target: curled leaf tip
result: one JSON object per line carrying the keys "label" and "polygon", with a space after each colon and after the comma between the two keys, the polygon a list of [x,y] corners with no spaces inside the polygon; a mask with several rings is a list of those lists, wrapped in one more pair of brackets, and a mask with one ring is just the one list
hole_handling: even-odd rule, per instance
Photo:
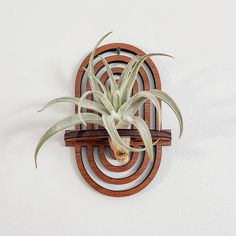
{"label": "curled leaf tip", "polygon": [[37,112],[41,112],[47,108],[48,106],[48,102],[47,104],[37,111]]}
{"label": "curled leaf tip", "polygon": [[171,57],[169,58],[175,59],[172,55],[168,54],[161,54],[164,56]]}
{"label": "curled leaf tip", "polygon": [[171,55],[167,54],[166,53],[167,56],[173,59],[175,59],[175,57]]}
{"label": "curled leaf tip", "polygon": [[34,162],[35,166],[35,169],[37,169],[38,165],[37,166],[37,162],[36,158],[38,157],[35,157],[35,164]]}
{"label": "curled leaf tip", "polygon": [[179,135],[179,140],[182,136],[183,131],[181,131]]}

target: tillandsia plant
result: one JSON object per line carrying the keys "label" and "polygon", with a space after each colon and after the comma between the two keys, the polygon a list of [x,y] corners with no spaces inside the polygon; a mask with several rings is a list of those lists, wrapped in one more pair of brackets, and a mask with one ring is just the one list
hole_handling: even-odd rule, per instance
{"label": "tillandsia plant", "polygon": [[[64,102],[68,102],[73,103],[78,106],[78,113],[65,118],[55,124],[42,136],[37,145],[35,152],[35,164],[37,169],[37,159],[38,153],[42,145],[52,136],[58,132],[75,125],[82,124],[87,125],[88,123],[103,126],[107,131],[109,135],[109,140],[110,146],[114,153],[117,160],[121,162],[127,161],[129,158],[129,152],[135,152],[146,151],[151,161],[154,157],[153,150],[153,146],[160,140],[157,140],[153,143],[149,128],[144,120],[135,114],[144,103],[149,100],[153,103],[158,113],[159,119],[159,125],[158,129],[160,130],[161,126],[161,113],[160,100],[165,102],[174,112],[178,120],[180,128],[179,138],[181,136],[183,129],[183,122],[181,113],[178,107],[174,101],[169,95],[162,91],[157,89],[152,89],[148,91],[141,91],[132,95],[132,90],[140,68],[146,59],[152,56],[164,56],[171,57],[170,55],[159,53],[153,53],[140,56],[134,56],[124,68],[118,80],[116,80],[109,65],[105,59],[101,57],[100,58],[103,62],[108,74],[110,84],[108,87],[100,81],[95,75],[93,62],[94,62],[95,51],[100,44],[111,32],[109,32],[100,39],[91,53],[89,61],[88,68],[83,69],[87,71],[91,90],[84,93],[80,98],[74,97],[63,97],[57,98],[47,103],[40,111],[41,111],[55,103]],[[134,148],[130,146],[130,137],[120,137],[117,129],[125,128],[129,129],[132,124],[138,131],[143,141],[144,148]],[[95,111],[97,114],[90,112],[82,112],[80,108],[84,108]],[[91,100],[85,98],[89,95],[93,95]]]}

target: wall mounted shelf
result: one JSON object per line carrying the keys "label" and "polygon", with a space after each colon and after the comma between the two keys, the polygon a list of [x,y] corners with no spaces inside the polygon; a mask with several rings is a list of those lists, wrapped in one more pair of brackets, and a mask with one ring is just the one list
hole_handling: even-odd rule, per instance
{"label": "wall mounted shelf", "polygon": [[[75,130],[67,130],[64,137],[66,146],[73,146],[75,149],[76,161],[81,174],[87,183],[98,192],[109,196],[118,197],[122,197],[134,194],[145,188],[152,180],[155,176],[160,165],[162,149],[162,146],[166,146],[171,144],[171,130],[155,130],[159,123],[159,118],[156,111],[152,112],[149,101],[143,105],[143,111],[139,115],[143,117],[149,127],[153,127],[150,131],[154,141],[160,138],[160,140],[154,148],[155,152],[154,162],[150,161],[145,151],[141,157],[138,153],[132,153],[129,162],[122,165],[115,164],[114,156],[108,144],[108,134],[106,130],[101,127],[96,127],[92,125],[87,125],[87,130],[81,125],[77,125]],[[96,58],[99,55],[103,55],[109,64],[113,64],[112,70],[114,75],[120,75],[123,69],[119,64],[126,64],[130,61],[132,56],[137,55],[145,55],[143,51],[131,45],[122,43],[111,43],[100,47],[96,50],[94,63],[95,74],[100,77],[101,82],[105,84],[108,78],[107,72],[103,70],[104,64]],[[152,88],[161,89],[161,83],[158,71],[153,62],[149,57],[139,71],[139,80],[136,81],[133,89],[133,93],[143,90],[148,90]],[[83,68],[87,68],[89,61],[89,54],[81,64],[77,74],[75,86],[75,96],[80,97],[86,91],[91,90]],[[121,136],[131,136],[131,146],[138,147],[143,145],[140,137],[137,131],[131,127],[131,129],[122,129],[118,131]],[[111,176],[112,173],[124,174],[124,176],[114,177]],[[107,150],[113,161],[108,160]],[[125,173],[131,169],[135,169],[128,175]],[[97,148],[97,154],[95,153],[94,148]],[[75,112],[78,112],[76,107]]]}

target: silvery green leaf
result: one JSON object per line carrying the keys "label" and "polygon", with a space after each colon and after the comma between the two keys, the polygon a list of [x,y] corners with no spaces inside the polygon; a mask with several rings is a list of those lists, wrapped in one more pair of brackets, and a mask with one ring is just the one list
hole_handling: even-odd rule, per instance
{"label": "silvery green leaf", "polygon": [[84,68],[83,69],[88,72],[89,75],[90,73],[90,77],[91,75],[98,84],[99,84],[102,89],[103,92],[107,98],[111,101],[111,94],[110,93],[104,84],[94,75],[88,70],[88,69]]}
{"label": "silvery green leaf", "polygon": [[126,79],[129,75],[129,72],[130,74],[132,68],[137,61],[140,57],[141,56],[136,56],[134,57],[133,57],[125,67],[122,72],[120,78],[118,82],[118,88],[120,88],[122,83],[124,79],[125,77]]}
{"label": "silvery green leaf", "polygon": [[[81,105],[81,107],[82,107],[93,110],[102,114],[104,114],[108,112],[104,106],[103,105],[93,101],[86,99],[84,99]],[[80,101],[80,98],[68,97],[60,97],[55,99],[54,99],[50,101],[40,110],[38,111],[40,112],[47,108],[48,107],[54,104],[62,102],[68,102],[72,103],[76,105],[78,105]]]}
{"label": "silvery green leaf", "polygon": [[[135,112],[142,104],[145,100],[145,98],[139,97],[139,93],[145,92],[146,94],[150,93],[156,97],[157,98],[165,102],[174,112],[179,122],[180,129],[180,133],[179,138],[182,134],[183,128],[183,121],[181,113],[177,105],[171,97],[166,93],[160,90],[156,89],[152,89],[148,91],[142,91],[138,93],[133,96],[126,102],[122,105],[118,111],[118,116],[123,117],[126,111],[129,113],[127,114],[135,114]],[[161,118],[161,115],[158,117]]]}
{"label": "silvery green leaf", "polygon": [[150,92],[155,96],[165,102],[174,112],[179,122],[180,130],[179,138],[180,137],[181,137],[183,130],[183,120],[182,115],[179,108],[173,99],[166,93],[160,90],[155,89],[151,89]]}
{"label": "silvery green leaf", "polygon": [[101,56],[98,57],[103,61],[103,62],[107,71],[110,81],[111,85],[111,88],[114,90],[112,91],[118,90],[117,84],[114,77],[112,70],[106,60],[106,59]]}
{"label": "silvery green leaf", "polygon": [[[34,154],[35,163],[36,169],[37,167],[37,159],[38,153],[43,144],[51,137],[58,132],[70,127],[81,123],[81,120],[77,114],[67,117],[53,125],[41,138],[38,143],[35,150],[35,156]],[[84,122],[89,123],[100,125],[102,126],[103,125],[102,118],[99,116],[95,114],[91,113],[83,113],[82,116]]]}
{"label": "silvery green leaf", "polygon": [[67,102],[72,103],[76,105],[77,105],[80,99],[81,98],[67,97],[60,97],[58,98],[54,98],[56,99],[51,100],[47,103],[46,104],[43,108],[42,108],[37,112],[40,112],[44,110],[48,107],[54,104],[62,102]]}
{"label": "silvery green leaf", "polygon": [[130,97],[134,83],[137,78],[137,75],[140,68],[146,59],[152,56],[167,56],[173,58],[173,57],[167,54],[159,53],[151,53],[140,57],[137,61],[132,69],[131,73],[130,71],[130,76],[126,77],[123,81],[120,88],[121,88],[122,103],[128,99]]}
{"label": "silvery green leaf", "polygon": [[144,102],[148,99],[152,102],[157,110],[159,119],[159,128],[158,128],[160,131],[162,121],[161,108],[158,100],[157,99],[151,92],[147,91],[140,91],[133,96],[127,101],[122,105],[118,111],[118,116],[122,117],[120,118],[127,116],[131,116],[135,114],[137,110],[141,107]]}
{"label": "silvery green leaf", "polygon": [[118,91],[118,86],[116,82],[112,71],[109,65],[106,60],[102,57],[100,55],[100,58],[103,62],[107,71],[109,77],[111,90],[112,103],[116,111],[118,109],[119,99],[117,91]]}
{"label": "silvery green leaf", "polygon": [[116,128],[115,122],[113,117],[108,115],[103,115],[102,117],[104,126],[108,133],[112,141],[113,142],[118,146],[126,151],[130,151],[135,152],[143,151],[146,149],[139,149],[133,148],[129,146],[125,143],[123,141],[121,137],[120,137],[118,132]]}
{"label": "silvery green leaf", "polygon": [[78,105],[78,114],[81,119],[82,123],[85,125],[86,125],[83,121],[82,117],[81,116],[81,109],[80,109],[83,103],[83,101],[86,97],[87,96],[90,94],[96,95],[99,100],[101,104],[103,104],[106,109],[109,113],[110,115],[113,110],[115,113],[115,110],[108,98],[102,93],[99,91],[89,91],[85,92],[81,97]]}
{"label": "silvery green leaf", "polygon": [[151,161],[153,161],[153,150],[152,137],[149,128],[146,123],[143,119],[137,116],[132,116],[131,119],[132,119],[132,123],[137,129],[142,139],[145,146],[145,149]]}
{"label": "silvery green leaf", "polygon": [[[108,35],[112,33],[113,32],[110,32],[106,34],[98,41],[93,50],[91,53],[90,57],[89,62],[88,68],[91,73],[92,74],[89,74],[89,80],[91,88],[91,90],[99,90],[99,88],[97,82],[95,81],[93,76],[90,75],[93,75],[95,76],[94,71],[93,63],[95,54],[97,48],[100,44]],[[95,95],[95,100],[97,100],[96,96]]]}

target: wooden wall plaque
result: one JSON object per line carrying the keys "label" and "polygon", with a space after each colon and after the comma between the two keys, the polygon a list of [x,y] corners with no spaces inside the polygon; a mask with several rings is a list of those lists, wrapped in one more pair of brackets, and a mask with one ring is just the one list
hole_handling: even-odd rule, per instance
{"label": "wooden wall plaque", "polygon": [[[108,143],[108,135],[105,129],[92,125],[88,125],[86,129],[81,125],[76,126],[74,130],[67,130],[64,137],[66,146],[73,146],[75,150],[76,159],[79,171],[84,179],[92,188],[101,193],[109,196],[118,197],[128,196],[137,193],[143,189],[152,181],[156,174],[160,165],[162,150],[162,146],[166,146],[171,144],[171,130],[156,130],[159,121],[157,112],[151,107],[148,101],[143,106],[138,115],[142,116],[150,128],[153,140],[161,139],[154,148],[155,153],[153,162],[151,162],[145,152],[139,153],[130,153],[131,157],[129,162],[121,165],[116,162]],[[94,66],[95,74],[100,78],[103,83],[107,83],[108,75],[102,62],[98,60],[97,56],[102,55],[112,67],[112,70],[115,75],[120,75],[123,69],[124,64],[128,63],[134,55],[145,55],[143,51],[131,45],[122,43],[112,43],[99,47],[96,51],[94,62]],[[153,62],[149,57],[139,71],[139,77],[134,86],[133,93],[143,90],[148,90],[152,88],[161,89],[161,83],[159,73]],[[90,90],[87,76],[83,68],[88,66],[89,58],[89,54],[83,61],[79,68],[76,79],[75,88],[75,96],[80,97],[84,91]],[[117,130],[121,136],[131,136],[131,145],[136,148],[143,145],[142,141],[136,130],[132,127],[129,129]],[[78,112],[76,107],[75,112]]]}

